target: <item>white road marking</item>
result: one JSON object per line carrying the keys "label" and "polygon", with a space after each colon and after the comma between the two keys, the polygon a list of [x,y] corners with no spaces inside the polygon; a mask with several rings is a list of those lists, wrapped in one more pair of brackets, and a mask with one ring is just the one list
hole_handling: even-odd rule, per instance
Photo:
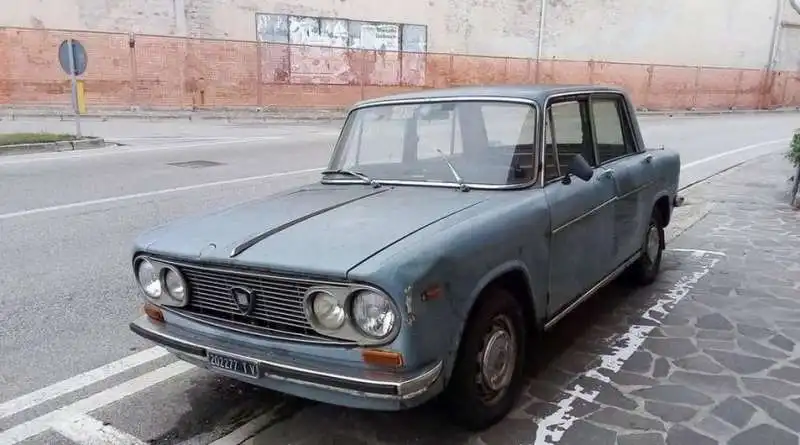
{"label": "white road marking", "polygon": [[766,146],[782,143],[787,143],[792,139],[786,138],[782,139],[774,140],[749,145],[708,157],[682,165],[681,170],[694,167],[714,160],[734,154]]}
{"label": "white road marking", "polygon": [[106,379],[112,376],[129,370],[167,355],[169,351],[159,346],[150,348],[69,378],[0,404],[0,419],[11,416],[40,404]]}
{"label": "white road marking", "polygon": [[[625,363],[642,344],[653,329],[660,325],[669,312],[668,306],[673,307],[685,297],[699,280],[708,274],[713,267],[719,262],[720,258],[711,258],[699,271],[682,277],[652,306],[644,312],[644,318],[653,321],[657,325],[631,325],[626,332],[616,338],[613,342],[611,353],[601,355],[601,363],[594,368],[583,373],[584,376],[596,379],[605,382],[609,382],[608,373],[617,373]],[[571,414],[574,404],[579,400],[591,402],[600,394],[598,390],[590,391],[575,383],[570,389],[563,391],[569,396],[557,403],[558,410],[538,421],[538,428],[533,445],[555,445],[561,440],[564,433],[579,419]],[[704,251],[686,249],[697,257],[705,258]],[[604,375],[601,371],[607,371]]]}
{"label": "white road marking", "polygon": [[121,431],[94,418],[83,414],[79,414],[74,417],[67,420],[55,422],[52,427],[56,432],[81,445],[147,445],[145,442],[131,435]]}
{"label": "white road marking", "polygon": [[101,156],[127,154],[133,154],[152,151],[163,150],[176,150],[190,148],[210,147],[219,145],[242,144],[264,141],[285,139],[283,136],[265,136],[263,137],[255,137],[224,140],[209,142],[203,142],[180,144],[163,144],[150,146],[121,148],[118,147],[59,152],[59,154],[49,154],[41,156],[37,155],[27,155],[0,157],[0,166],[24,164],[45,161],[76,159],[82,159]]}
{"label": "white road marking", "polygon": [[683,252],[692,253],[696,256],[712,255],[723,256],[727,256],[727,254],[723,252],[706,250],[694,249],[674,248],[666,249],[666,250],[679,252]]}
{"label": "white road marking", "polygon": [[64,407],[0,432],[0,445],[11,445],[25,440],[48,430],[54,425],[68,421],[79,415],[87,413],[103,407],[188,371],[197,368],[187,362],[179,361],[147,373],[73,403]]}
{"label": "white road marking", "polygon": [[2,214],[0,214],[0,221],[13,218],[49,212],[79,208],[96,205],[169,194],[178,192],[194,190],[210,187],[235,184],[259,180],[317,172],[323,170],[323,168],[314,168],[312,169],[297,170],[240,178],[204,183],[159,190],[92,200],[39,208]]}

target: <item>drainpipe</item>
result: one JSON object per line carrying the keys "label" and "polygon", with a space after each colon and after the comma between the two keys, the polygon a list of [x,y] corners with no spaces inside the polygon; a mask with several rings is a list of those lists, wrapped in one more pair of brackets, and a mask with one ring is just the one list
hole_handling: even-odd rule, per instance
{"label": "drainpipe", "polygon": [[[774,71],[777,60],[777,53],[780,43],[782,27],[782,19],[785,6],[787,0],[777,0],[776,13],[774,19],[774,23],[769,52],[769,56],[760,96],[758,108],[764,108],[764,102],[766,98],[770,93],[772,83],[771,79]],[[794,3],[799,2],[800,0],[789,0]],[[769,101],[766,105],[769,106]]]}
{"label": "drainpipe", "polygon": [[[540,82],[540,63],[542,54],[544,34],[545,19],[546,15],[546,10],[547,0],[540,0],[540,12],[538,34],[538,39],[536,55],[536,83]],[[795,1],[800,1],[800,0],[792,0]]]}

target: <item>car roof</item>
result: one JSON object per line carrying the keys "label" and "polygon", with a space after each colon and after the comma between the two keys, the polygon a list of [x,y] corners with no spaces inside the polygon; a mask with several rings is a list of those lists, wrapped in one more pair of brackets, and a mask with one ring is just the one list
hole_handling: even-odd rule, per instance
{"label": "car roof", "polygon": [[542,104],[547,97],[558,94],[577,92],[609,92],[621,94],[625,94],[624,90],[616,86],[604,85],[574,84],[565,85],[547,84],[532,84],[528,85],[494,85],[434,88],[378,97],[357,102],[352,108],[357,108],[387,101],[445,99],[463,97],[494,97],[531,100]]}

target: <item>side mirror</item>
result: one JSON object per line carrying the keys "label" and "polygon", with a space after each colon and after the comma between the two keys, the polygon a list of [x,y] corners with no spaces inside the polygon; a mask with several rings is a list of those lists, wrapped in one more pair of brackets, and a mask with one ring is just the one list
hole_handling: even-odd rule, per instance
{"label": "side mirror", "polygon": [[570,176],[574,176],[579,178],[584,181],[590,180],[593,176],[594,171],[592,168],[582,155],[576,154],[572,159],[568,167],[568,170],[564,178],[564,183],[570,183]]}

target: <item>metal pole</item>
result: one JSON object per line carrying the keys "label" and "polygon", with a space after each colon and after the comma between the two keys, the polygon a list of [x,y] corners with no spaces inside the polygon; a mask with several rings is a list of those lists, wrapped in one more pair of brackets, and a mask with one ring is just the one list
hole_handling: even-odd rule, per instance
{"label": "metal pole", "polygon": [[776,60],[778,49],[780,34],[782,30],[781,21],[785,5],[785,0],[778,0],[776,7],[776,14],[774,22],[770,45],[767,67],[768,72],[771,72],[774,68]]}
{"label": "metal pole", "polygon": [[[758,109],[764,108],[764,102],[767,96],[771,96],[772,74],[775,68],[780,37],[782,29],[781,20],[785,5],[785,0],[777,0],[776,10],[767,63],[759,97]],[[771,104],[771,100],[766,103],[767,108]]]}
{"label": "metal pole", "polygon": [[541,59],[543,47],[544,31],[545,22],[546,14],[546,10],[547,0],[541,0],[540,5],[540,13],[539,22],[538,37],[536,57],[536,82],[538,83],[540,80],[540,73]]}
{"label": "metal pole", "polygon": [[80,139],[82,136],[81,131],[80,114],[78,108],[77,85],[77,81],[75,71],[75,59],[73,41],[70,37],[68,41],[71,80],[72,98],[73,110],[75,114],[76,130],[76,136]]}
{"label": "metal pole", "polygon": [[792,206],[796,207],[800,204],[797,199],[798,191],[800,191],[800,165],[798,165],[796,171],[794,178],[794,182],[792,191],[791,196],[791,200]]}

